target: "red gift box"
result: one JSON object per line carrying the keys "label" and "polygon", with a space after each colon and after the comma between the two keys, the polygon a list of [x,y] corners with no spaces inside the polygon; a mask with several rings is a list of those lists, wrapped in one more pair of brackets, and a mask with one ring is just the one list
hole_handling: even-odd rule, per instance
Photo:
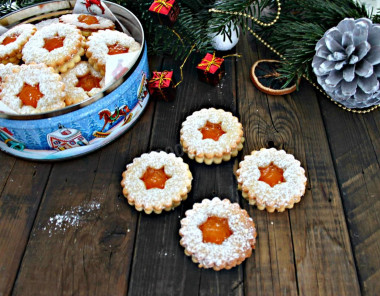
{"label": "red gift box", "polygon": [[148,82],[148,87],[149,91],[153,98],[169,101],[174,100],[176,92],[176,88],[174,87],[173,72],[174,71],[165,71],[161,72],[153,72],[153,76]]}
{"label": "red gift box", "polygon": [[154,18],[158,18],[159,23],[162,24],[172,27],[177,19],[178,15],[179,15],[180,9],[177,2],[174,0],[155,0],[151,5],[149,9],[149,10],[152,14]]}
{"label": "red gift box", "polygon": [[215,52],[214,54],[207,53],[206,55],[198,65],[197,67],[198,77],[201,81],[214,85],[217,85],[222,77],[223,77],[225,73],[224,66],[224,59],[215,56]]}

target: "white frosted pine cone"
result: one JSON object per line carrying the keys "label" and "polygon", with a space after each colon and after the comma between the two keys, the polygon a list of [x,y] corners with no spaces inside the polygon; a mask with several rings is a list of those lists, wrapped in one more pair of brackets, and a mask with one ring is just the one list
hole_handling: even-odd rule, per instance
{"label": "white frosted pine cone", "polygon": [[312,64],[313,70],[317,77],[318,82],[330,97],[334,100],[348,108],[366,108],[380,103],[380,25],[371,23],[373,22],[366,18],[362,18],[355,20],[351,18],[346,18],[340,22],[337,26],[328,30],[316,45],[316,53],[313,59]]}

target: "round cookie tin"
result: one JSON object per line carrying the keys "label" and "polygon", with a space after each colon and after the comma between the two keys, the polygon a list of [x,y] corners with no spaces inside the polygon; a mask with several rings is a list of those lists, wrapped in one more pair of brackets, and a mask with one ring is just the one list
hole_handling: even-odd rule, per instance
{"label": "round cookie tin", "polygon": [[[52,161],[77,157],[91,152],[100,148],[114,140],[128,130],[139,117],[146,106],[149,99],[149,93],[146,86],[149,73],[146,45],[142,26],[138,19],[127,9],[114,3],[103,1],[107,6],[136,41],[142,45],[138,56],[132,67],[120,78],[103,91],[85,102],[67,107],[60,110],[45,113],[29,115],[15,115],[0,113],[0,149],[15,156],[27,159]],[[32,23],[51,17],[58,17],[63,14],[71,13],[76,1],[53,1],[25,8],[8,15],[0,19],[0,24],[7,27],[22,23]]]}

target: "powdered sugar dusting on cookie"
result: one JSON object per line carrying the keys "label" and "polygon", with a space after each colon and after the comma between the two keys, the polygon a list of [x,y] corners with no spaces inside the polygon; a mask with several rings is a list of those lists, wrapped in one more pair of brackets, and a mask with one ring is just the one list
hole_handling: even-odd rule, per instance
{"label": "powdered sugar dusting on cookie", "polygon": [[109,49],[108,50],[108,45],[118,44],[125,47],[129,48],[129,52],[138,51],[140,48],[140,44],[134,40],[134,38],[129,36],[126,34],[118,31],[106,30],[100,30],[100,31],[93,33],[88,39],[86,44],[88,53],[91,53],[91,57],[97,60],[101,64],[105,65]]}
{"label": "powdered sugar dusting on cookie", "polygon": [[97,30],[112,29],[115,27],[115,24],[109,19],[103,17],[92,15],[91,16],[91,17],[95,17],[98,21],[98,23],[94,24],[87,24],[78,20],[78,17],[82,15],[83,14],[66,14],[68,15],[64,15],[59,18],[61,22],[65,23],[72,24],[81,29]]}
{"label": "powdered sugar dusting on cookie", "polygon": [[[262,149],[259,151],[253,151],[251,155],[245,156],[244,160],[240,163],[240,167],[237,173],[239,184],[248,190],[248,195],[256,198],[257,203],[276,208],[287,207],[292,205],[296,199],[302,196],[305,192],[306,177],[304,169],[300,166],[300,162],[295,159],[293,155],[289,154],[282,150],[276,150],[274,147],[269,149]],[[266,167],[272,163],[283,170],[283,176],[286,181],[272,187],[263,181],[259,181],[261,174],[259,168]]]}
{"label": "powdered sugar dusting on cookie", "polygon": [[[127,165],[127,169],[124,177],[122,183],[123,188],[128,191],[128,200],[133,200],[136,205],[141,205],[145,208],[165,208],[167,204],[170,206],[175,200],[180,201],[182,195],[186,195],[191,185],[192,177],[187,164],[183,162],[182,158],[176,156],[172,153],[166,153],[161,151],[142,154],[140,157],[134,159],[132,163]],[[162,189],[155,188],[147,190],[144,182],[140,179],[148,168],[160,169],[164,167],[165,174],[170,177],[166,182],[164,188]]]}
{"label": "powdered sugar dusting on cookie", "polygon": [[[63,83],[65,84],[66,88],[65,88],[67,96],[66,101],[71,102],[68,104],[75,104],[84,101],[88,99],[92,96],[101,91],[104,86],[104,79],[102,75],[98,72],[92,68],[92,66],[87,62],[83,61],[78,63],[75,67],[69,70],[65,73],[61,74]],[[89,74],[100,79],[101,79],[100,84],[101,88],[94,88],[89,91],[85,91],[82,87],[75,87],[78,83],[78,77],[82,77]]]}
{"label": "powdered sugar dusting on cookie", "polygon": [[59,23],[59,18],[54,18],[50,19],[44,20],[35,24],[35,26],[36,26],[38,30],[42,29],[43,27],[50,26],[50,25]]}
{"label": "powdered sugar dusting on cookie", "polygon": [[[13,74],[6,76],[5,80],[2,85],[2,91],[0,95],[2,102],[6,104],[10,108],[16,112],[22,114],[40,113],[62,108],[65,107],[64,98],[65,95],[64,90],[64,85],[61,81],[61,77],[55,73],[53,69],[43,64],[32,64],[30,65],[23,65],[14,69],[13,70]],[[32,86],[39,85],[39,90],[43,95],[38,101],[37,108],[31,107],[33,106],[24,105],[18,96],[22,89],[25,83]]]}
{"label": "powdered sugar dusting on cookie", "polygon": [[[78,53],[82,46],[83,37],[82,36],[79,29],[72,25],[57,23],[59,24],[54,24],[44,27],[36,32],[30,39],[24,47],[22,51],[24,62],[28,64],[33,62],[38,63],[43,63],[49,66],[55,67],[55,66],[71,59],[74,54]],[[48,50],[44,48],[45,43],[45,39],[56,37],[57,36],[64,37],[63,46],[55,49],[49,52]]]}
{"label": "powdered sugar dusting on cookie", "polygon": [[[0,36],[0,58],[7,57],[5,56],[16,54],[16,51],[17,52],[21,51],[22,47],[28,40],[36,31],[37,30],[35,26],[31,24],[21,24],[7,31],[7,32]],[[16,33],[18,36],[16,40],[6,45],[2,45],[3,42],[6,37],[15,35]]]}
{"label": "powdered sugar dusting on cookie", "polygon": [[[7,65],[0,64],[0,82],[5,81],[5,78],[9,75],[13,74],[13,69],[15,69],[19,67],[19,66],[8,63],[9,64],[5,64]],[[0,84],[0,93],[1,91],[1,82]]]}
{"label": "powdered sugar dusting on cookie", "polygon": [[[186,251],[190,254],[198,261],[201,266],[208,268],[212,268],[216,267],[217,269],[234,266],[242,261],[251,254],[251,250],[254,246],[256,241],[256,231],[253,221],[248,215],[246,211],[241,209],[237,203],[232,203],[227,199],[221,200],[216,197],[211,200],[206,199],[199,203],[194,204],[193,209],[186,212],[186,218],[181,220],[181,224],[180,235],[182,236],[181,245],[185,247]],[[228,224],[233,234],[225,239],[222,244],[207,243],[203,242],[203,234],[199,227],[211,216],[228,219]]]}
{"label": "powdered sugar dusting on cookie", "polygon": [[[241,141],[242,135],[242,126],[238,119],[229,112],[227,112],[221,109],[209,108],[211,109],[203,109],[194,113],[186,118],[185,122],[182,123],[181,136],[181,140],[187,143],[188,148],[186,149],[190,152],[203,153],[216,153],[231,152],[231,145],[235,145]],[[221,123],[222,128],[225,133],[220,137],[218,141],[215,141],[211,139],[202,139],[203,136],[199,129],[205,126],[207,121],[214,123]]]}

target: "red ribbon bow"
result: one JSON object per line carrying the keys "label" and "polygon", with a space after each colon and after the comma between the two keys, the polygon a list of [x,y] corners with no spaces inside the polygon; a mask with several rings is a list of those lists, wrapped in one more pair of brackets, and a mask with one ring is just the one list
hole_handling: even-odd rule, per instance
{"label": "red ribbon bow", "polygon": [[153,76],[152,79],[149,80],[149,83],[151,87],[158,87],[161,91],[161,87],[167,87],[169,86],[171,81],[172,81],[172,71],[164,71],[162,72],[153,72]]}
{"label": "red ribbon bow", "polygon": [[168,13],[173,5],[174,1],[172,0],[154,0],[154,1],[149,9],[151,11],[153,11],[159,13],[168,14]]}
{"label": "red ribbon bow", "polygon": [[203,70],[205,70],[205,72],[215,73],[220,67],[224,60],[225,59],[216,57],[214,52],[212,55],[209,53],[207,53],[205,57],[202,60],[200,64],[198,64],[197,68]]}

